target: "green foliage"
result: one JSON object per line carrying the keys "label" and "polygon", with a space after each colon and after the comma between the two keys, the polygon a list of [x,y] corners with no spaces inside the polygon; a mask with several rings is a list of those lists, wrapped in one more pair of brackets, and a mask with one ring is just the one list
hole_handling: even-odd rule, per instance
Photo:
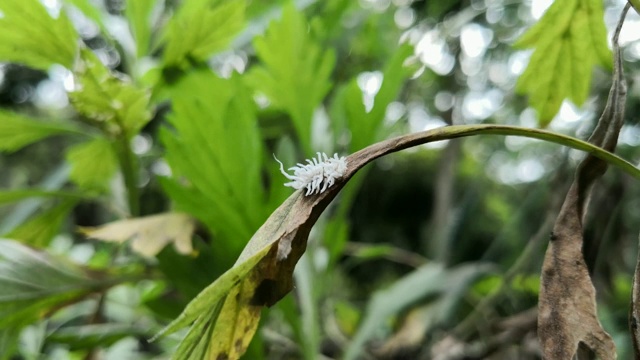
{"label": "green foliage", "polygon": [[150,45],[152,29],[151,18],[151,13],[158,1],[154,0],[139,0],[137,1],[129,1],[126,3],[125,14],[129,22],[133,36],[136,42],[136,55],[139,57],[146,55],[149,49]]}
{"label": "green foliage", "polygon": [[612,67],[611,56],[607,43],[602,1],[598,0],[570,0],[566,1],[555,1],[540,21],[525,33],[514,45],[519,48],[535,48],[527,68],[518,81],[517,92],[530,95],[530,105],[538,111],[540,124],[545,127],[559,110],[563,100],[568,99],[580,106],[585,102],[590,89],[593,66],[597,64],[609,69]]}
{"label": "green foliage", "polygon": [[[38,252],[11,240],[0,240],[0,286],[3,290],[0,300],[0,329],[12,328],[15,330],[45,315],[52,308],[80,300],[85,296],[95,291],[107,288],[122,280],[102,273],[87,271],[79,266],[62,259]],[[9,354],[5,349],[0,348],[0,354]]]}
{"label": "green foliage", "polygon": [[389,288],[376,292],[371,299],[363,316],[362,322],[346,351],[344,359],[355,359],[359,356],[366,341],[370,340],[379,329],[389,318],[409,306],[429,296],[437,296],[437,306],[431,309],[432,317],[431,324],[436,324],[444,320],[451,315],[456,304],[466,292],[471,282],[476,278],[486,273],[489,269],[488,265],[479,263],[470,265],[463,265],[450,269],[445,269],[441,264],[426,264],[393,283]]}
{"label": "green foliage", "polygon": [[0,110],[0,151],[12,152],[20,149],[28,145],[52,136],[68,134],[79,134],[79,130],[67,123],[38,120],[15,113],[7,111]]}
{"label": "green foliage", "polygon": [[312,135],[311,128],[313,113],[321,103],[331,86],[330,76],[335,64],[335,53],[331,50],[323,50],[308,30],[309,25],[303,14],[297,11],[291,3],[284,7],[282,17],[279,22],[272,22],[263,38],[259,37],[254,40],[254,47],[262,65],[253,68],[247,76],[247,80],[256,90],[264,95],[272,102],[274,106],[287,112],[291,118],[303,149],[308,153],[312,153],[311,139]]}
{"label": "green foliage", "polygon": [[102,138],[98,138],[88,142],[82,143],[74,146],[69,149],[66,155],[67,159],[71,166],[70,179],[83,189],[90,189],[101,190],[105,189],[117,169],[117,159],[112,144],[106,139]]}
{"label": "green foliage", "polygon": [[111,134],[117,135],[121,133],[131,136],[137,133],[152,118],[149,109],[150,93],[133,85],[128,79],[112,74],[100,61],[95,54],[87,49],[81,49],[81,56],[82,61],[76,70],[77,90],[70,93],[70,99],[77,111]]}
{"label": "green foliage", "polygon": [[0,191],[0,205],[19,201],[30,198],[51,198],[74,199],[78,200],[83,199],[83,195],[79,193],[63,191],[53,191],[33,189],[22,189],[20,190],[16,190]]}
{"label": "green foliage", "polygon": [[71,23],[64,12],[61,12],[57,18],[52,18],[39,0],[25,0],[23,1],[3,1],[0,5],[0,11],[3,15],[0,19],[0,61],[5,61],[21,63],[34,68],[46,70],[53,64],[60,64],[70,69],[73,65],[77,51],[77,35]]}
{"label": "green foliage", "polygon": [[33,247],[44,248],[48,245],[55,235],[59,233],[61,225],[67,218],[69,213],[77,203],[77,200],[65,200],[59,204],[50,208],[14,229],[5,235],[7,238],[16,239]]}
{"label": "green foliage", "polygon": [[[229,255],[237,254],[242,246],[269,213],[265,211],[265,194],[261,184],[262,148],[259,130],[256,123],[254,105],[245,86],[236,78],[226,80],[219,78],[210,72],[195,72],[185,77],[172,90],[173,110],[168,119],[174,130],[163,128],[160,137],[166,148],[166,159],[175,174],[172,180],[167,179],[162,183],[180,210],[193,214],[206,224],[213,233],[225,239],[223,246],[234,249]],[[178,180],[183,175],[191,183],[184,187]]]}
{"label": "green foliage", "polygon": [[128,324],[91,324],[93,325],[67,326],[57,329],[49,335],[47,340],[57,344],[63,344],[71,350],[76,351],[82,349],[91,349],[97,347],[102,347],[109,346],[126,337],[133,336],[148,336],[148,331],[140,327],[133,327]]}
{"label": "green foliage", "polygon": [[267,247],[249,257],[245,261],[238,263],[218,278],[195,297],[178,317],[168,325],[159,333],[154,338],[171,334],[195,321],[195,323],[192,327],[182,343],[184,348],[193,349],[199,345],[208,344],[210,339],[202,336],[203,330],[212,331],[226,297],[230,290],[239,284],[249,273],[267,254],[271,247]]}
{"label": "green foliage", "polygon": [[244,14],[246,5],[244,1],[224,0],[217,1],[211,0],[195,0],[193,1],[185,2],[167,26],[163,39],[165,46],[163,59],[166,66],[171,67],[185,68],[191,62],[203,61],[210,55],[225,48],[237,33],[244,27]]}

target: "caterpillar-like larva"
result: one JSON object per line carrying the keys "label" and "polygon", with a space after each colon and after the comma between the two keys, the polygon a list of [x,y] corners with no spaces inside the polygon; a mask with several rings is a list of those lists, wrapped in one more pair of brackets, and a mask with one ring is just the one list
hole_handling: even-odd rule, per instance
{"label": "caterpillar-like larva", "polygon": [[346,157],[339,157],[337,153],[332,157],[328,157],[325,153],[317,152],[317,158],[307,159],[307,164],[298,163],[297,165],[288,169],[289,171],[293,171],[293,176],[285,171],[282,163],[274,156],[275,160],[280,164],[280,171],[286,178],[293,181],[283,184],[286,186],[291,187],[297,190],[306,188],[305,195],[318,194],[323,192],[334,184],[336,179],[338,179],[345,175],[347,167]]}

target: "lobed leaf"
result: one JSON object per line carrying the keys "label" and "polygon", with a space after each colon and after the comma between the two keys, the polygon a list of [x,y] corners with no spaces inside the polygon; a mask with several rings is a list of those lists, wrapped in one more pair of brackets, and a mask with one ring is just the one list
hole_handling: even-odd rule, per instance
{"label": "lobed leaf", "polygon": [[203,61],[213,53],[224,49],[238,32],[243,29],[246,2],[230,0],[217,1],[207,0],[195,0],[189,2],[185,2],[168,24],[163,40],[165,44],[163,59],[166,66],[171,67],[185,68],[192,61]]}
{"label": "lobed leaf", "polygon": [[144,56],[148,53],[151,37],[151,32],[153,28],[151,21],[151,17],[152,11],[157,4],[157,0],[138,0],[136,1],[129,1],[126,3],[125,14],[128,20],[131,31],[136,43],[136,54],[139,58]]}
{"label": "lobed leaf", "polygon": [[288,3],[283,10],[282,19],[272,22],[263,37],[259,37],[254,40],[254,46],[261,65],[253,68],[247,75],[247,81],[255,89],[266,96],[272,102],[274,106],[287,112],[292,120],[298,136],[307,152],[311,153],[311,128],[313,113],[320,104],[329,90],[331,85],[330,79],[335,63],[335,53],[330,50],[323,50],[308,31],[309,25],[303,14],[295,8],[292,3]]}
{"label": "lobed leaf", "polygon": [[76,145],[70,148],[66,154],[66,160],[71,164],[70,179],[82,188],[93,190],[100,190],[105,189],[111,179],[116,172],[118,167],[117,158],[111,143],[106,139],[102,138],[98,138],[87,142]]}
{"label": "lobed leaf", "polygon": [[611,53],[607,46],[606,29],[604,20],[602,0],[567,0],[565,1],[555,1],[539,22],[526,32],[513,46],[520,48],[535,48],[525,72],[521,75],[516,88],[517,92],[529,95],[531,106],[538,111],[540,126],[546,126],[553,119],[565,99],[569,99],[580,107],[585,102],[590,89],[593,66],[597,64],[609,69],[611,68]]}
{"label": "lobed leaf", "polygon": [[135,135],[151,118],[152,114],[149,109],[150,93],[137,87],[127,78],[121,75],[116,75],[100,62],[96,55],[89,50],[83,48],[80,53],[82,61],[75,70],[77,89],[69,94],[70,99],[77,111],[108,131],[117,135],[123,132],[129,137]]}
{"label": "lobed leaf", "polygon": [[528,48],[535,47],[544,43],[550,42],[566,33],[573,16],[574,11],[581,0],[567,0],[565,1],[554,1],[539,21],[526,32],[514,43],[514,47],[519,48]]}
{"label": "lobed leaf", "polygon": [[42,3],[37,0],[22,0],[18,1],[0,1],[0,61],[20,63],[37,69],[46,70],[53,64],[60,64],[69,69],[72,68],[76,57],[78,36],[66,14],[62,11],[55,19],[50,15]]}
{"label": "lobed leaf", "polygon": [[[223,246],[229,246],[231,256],[235,257],[246,240],[268,215],[260,205],[265,203],[264,191],[261,180],[262,144],[255,114],[255,107],[247,89],[238,78],[226,79],[219,78],[209,70],[189,73],[173,89],[173,112],[167,117],[175,132],[166,127],[161,130],[160,137],[166,149],[166,159],[175,175],[173,179],[163,180],[163,185],[180,210],[189,212],[196,216],[216,234],[225,239]],[[188,179],[190,184],[175,180],[181,177]],[[251,208],[245,204],[255,204]]]}

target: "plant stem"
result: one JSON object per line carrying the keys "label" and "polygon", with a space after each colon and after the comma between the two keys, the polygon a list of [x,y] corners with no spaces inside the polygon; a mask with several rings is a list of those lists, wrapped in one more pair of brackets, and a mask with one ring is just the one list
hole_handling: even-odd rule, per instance
{"label": "plant stem", "polygon": [[127,193],[129,212],[132,217],[140,216],[140,208],[138,186],[138,170],[136,166],[135,157],[131,150],[129,143],[129,137],[124,132],[117,140],[116,145],[121,169]]}
{"label": "plant stem", "polygon": [[459,125],[447,126],[422,132],[401,136],[377,143],[348,156],[349,167],[357,170],[376,158],[422,144],[438,141],[484,134],[515,136],[519,136],[538,139],[559,144],[589,153],[609,163],[618,167],[635,178],[640,179],[640,169],[629,162],[616,155],[588,142],[573,137],[539,129],[502,125],[483,124],[479,125]]}

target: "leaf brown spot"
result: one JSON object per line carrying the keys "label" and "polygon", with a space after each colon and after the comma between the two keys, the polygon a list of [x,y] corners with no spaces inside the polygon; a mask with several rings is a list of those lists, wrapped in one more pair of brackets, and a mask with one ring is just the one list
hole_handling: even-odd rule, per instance
{"label": "leaf brown spot", "polygon": [[274,296],[276,296],[275,290],[278,284],[275,280],[271,279],[263,279],[260,283],[256,288],[249,305],[258,306],[270,306],[278,300],[274,300]]}

